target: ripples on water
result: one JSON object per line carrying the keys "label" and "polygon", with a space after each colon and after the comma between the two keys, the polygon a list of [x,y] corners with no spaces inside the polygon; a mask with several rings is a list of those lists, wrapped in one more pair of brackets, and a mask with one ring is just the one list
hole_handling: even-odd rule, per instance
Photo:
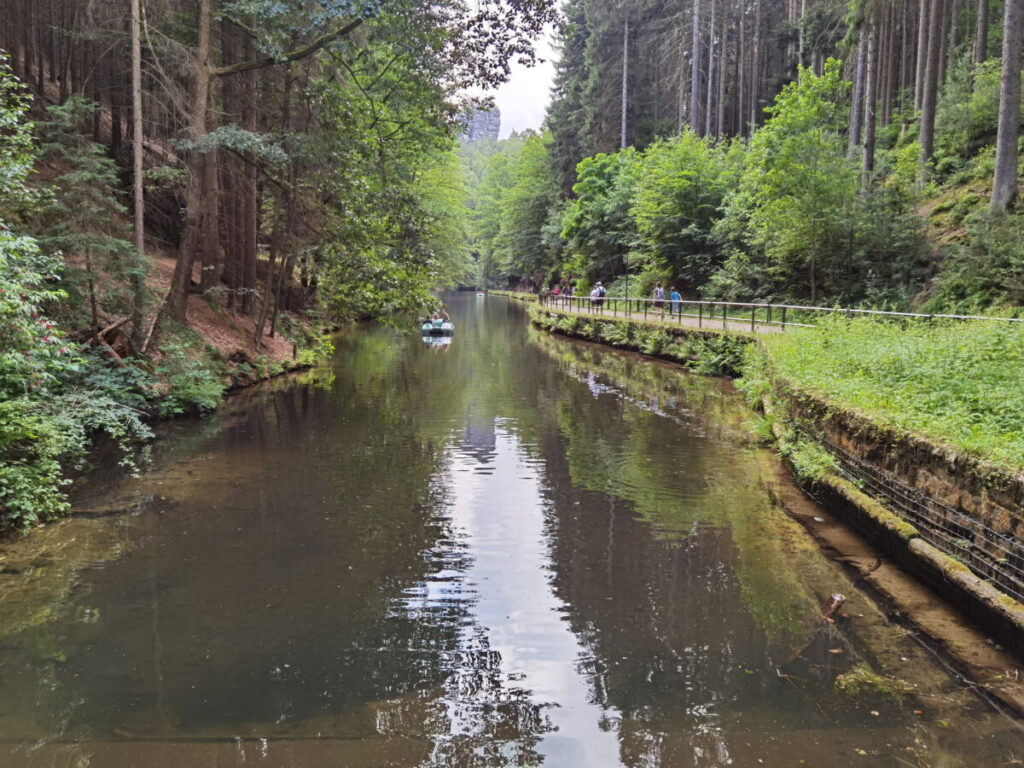
{"label": "ripples on water", "polygon": [[[1024,753],[1019,727],[955,684],[923,648],[894,626],[773,502],[774,460],[751,443],[745,410],[724,382],[688,377],[669,367],[528,330],[520,310],[500,300],[453,299],[457,335],[443,348],[384,329],[364,329],[340,341],[336,363],[305,382],[280,383],[245,394],[210,422],[169,425],[155,471],[138,482],[99,476],[79,497],[94,513],[67,528],[96,538],[93,567],[53,572],[55,585],[25,605],[0,638],[0,764],[7,766],[563,766],[969,766],[1006,764]],[[917,686],[907,702],[848,700],[833,692],[833,679],[860,662]],[[822,600],[833,590],[848,594],[847,618],[823,630],[816,620]]]}

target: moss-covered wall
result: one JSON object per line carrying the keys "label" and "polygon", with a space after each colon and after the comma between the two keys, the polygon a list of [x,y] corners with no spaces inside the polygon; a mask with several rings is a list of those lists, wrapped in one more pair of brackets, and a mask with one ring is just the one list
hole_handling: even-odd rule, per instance
{"label": "moss-covered wall", "polygon": [[531,319],[537,325],[555,333],[640,352],[652,356],[682,364],[702,374],[733,376],[739,375],[746,347],[754,340],[752,335],[738,332],[706,330],[666,324],[646,323],[626,318],[594,317],[540,307],[532,307],[530,311]]}

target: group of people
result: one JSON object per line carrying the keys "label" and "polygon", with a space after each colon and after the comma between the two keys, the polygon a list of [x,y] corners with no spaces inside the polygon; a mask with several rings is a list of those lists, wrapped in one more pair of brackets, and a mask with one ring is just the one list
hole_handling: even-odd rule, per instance
{"label": "group of people", "polygon": [[450,322],[450,318],[446,310],[442,308],[440,311],[434,313],[425,319],[423,325],[429,324],[440,329],[445,322]]}
{"label": "group of people", "polygon": [[[680,314],[683,297],[674,286],[670,287],[667,295],[663,286],[659,282],[652,293],[653,305],[655,309],[663,310],[667,307],[672,314]],[[597,307],[603,306],[607,293],[606,289],[601,281],[597,281],[589,293],[589,299],[592,306]],[[556,297],[573,297],[572,283],[565,285],[557,285],[551,290],[550,295]]]}
{"label": "group of people", "polygon": [[[682,296],[673,285],[668,296],[668,301],[670,305],[670,310],[672,314],[679,314],[681,308]],[[666,295],[663,286],[659,283],[652,293],[653,304],[656,309],[663,309],[666,303]]]}

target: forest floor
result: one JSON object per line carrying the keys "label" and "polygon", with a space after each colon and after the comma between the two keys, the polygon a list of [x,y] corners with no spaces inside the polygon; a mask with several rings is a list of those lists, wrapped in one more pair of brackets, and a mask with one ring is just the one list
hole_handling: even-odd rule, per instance
{"label": "forest floor", "polygon": [[[194,293],[189,296],[186,317],[188,326],[192,329],[225,360],[241,361],[264,358],[275,364],[291,360],[294,353],[293,343],[278,332],[274,337],[264,335],[259,344],[254,343],[255,318],[238,314],[224,307],[216,300]],[[166,250],[151,255],[153,265],[147,281],[153,296],[166,297],[176,263],[176,255]],[[198,264],[193,279],[198,282]]]}

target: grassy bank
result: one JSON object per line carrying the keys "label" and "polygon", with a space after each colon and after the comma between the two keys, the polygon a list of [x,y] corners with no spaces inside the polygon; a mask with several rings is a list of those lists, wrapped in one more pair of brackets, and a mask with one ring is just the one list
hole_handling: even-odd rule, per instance
{"label": "grassy bank", "polygon": [[[1024,324],[980,321],[976,322],[923,323],[834,318],[816,327],[764,337],[759,344],[773,376],[798,389],[818,394],[840,409],[855,411],[876,423],[954,447],[958,451],[1020,471],[1024,465]],[[747,376],[754,377],[748,362]]]}

